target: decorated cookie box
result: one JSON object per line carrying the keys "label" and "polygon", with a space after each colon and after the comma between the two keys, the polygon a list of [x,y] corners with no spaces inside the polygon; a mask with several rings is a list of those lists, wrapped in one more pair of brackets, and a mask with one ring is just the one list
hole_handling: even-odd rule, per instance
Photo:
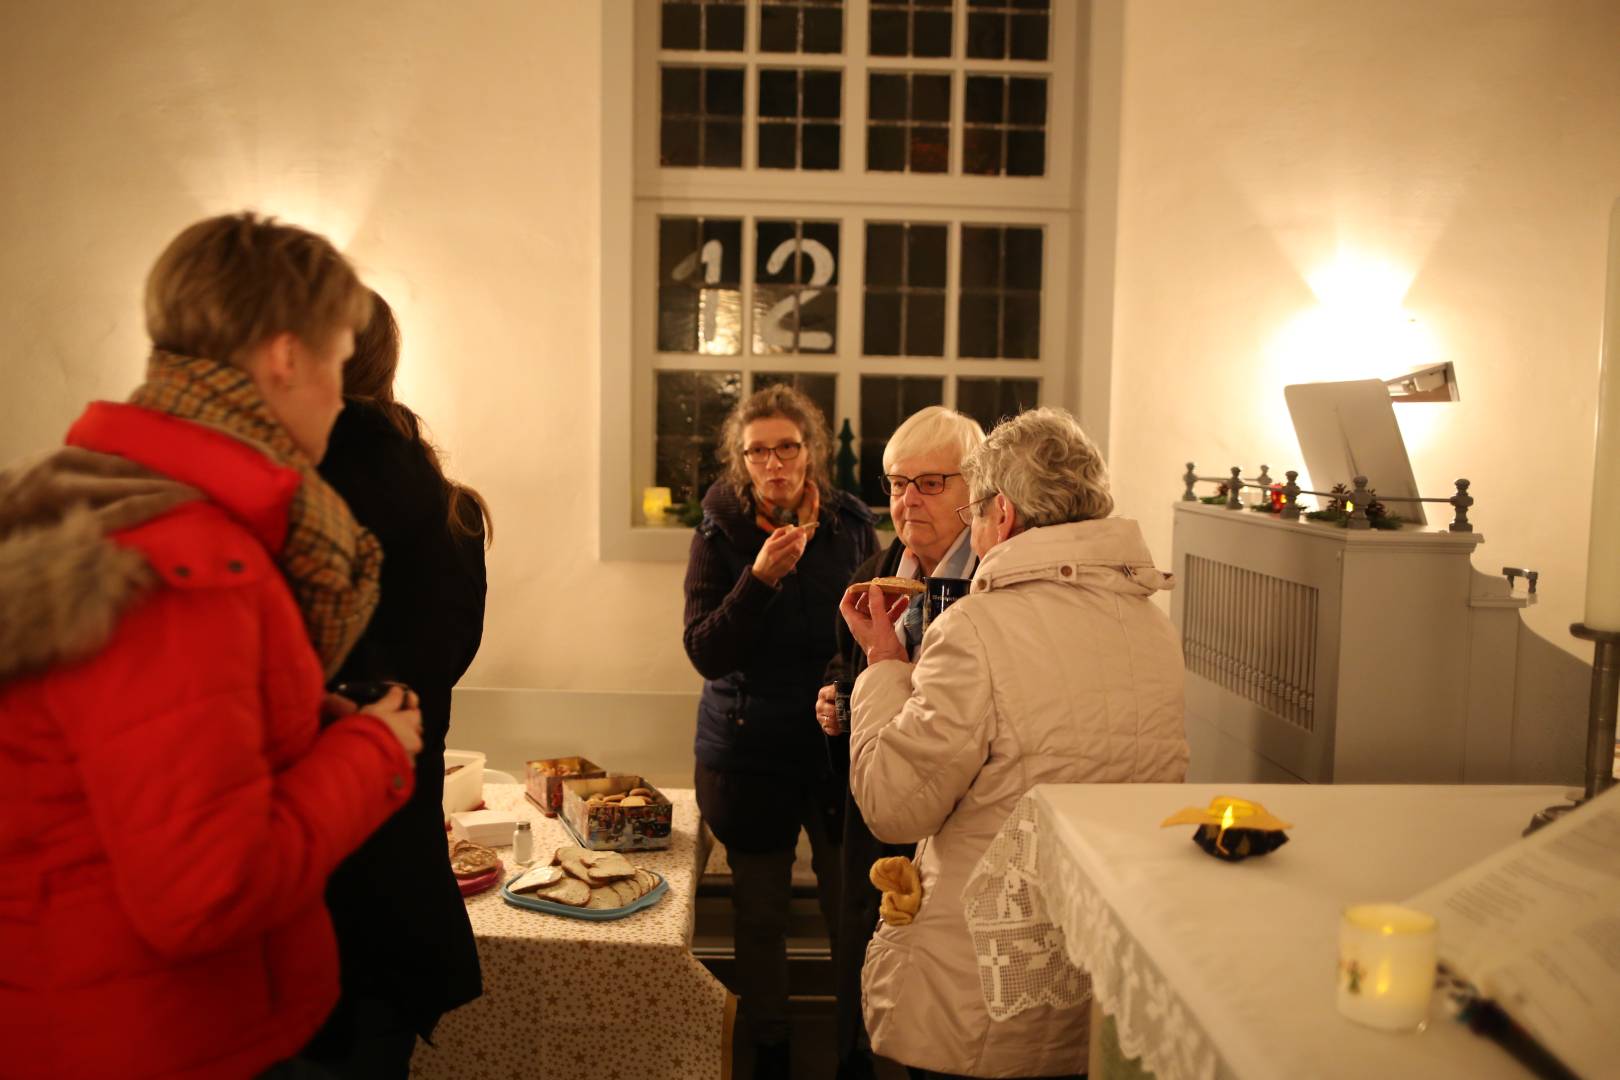
{"label": "decorated cookie box", "polygon": [[571,779],[605,778],[606,770],[585,758],[576,756],[550,759],[531,760],[526,763],[526,794],[547,816],[556,817],[561,810],[563,799],[563,781]]}
{"label": "decorated cookie box", "polygon": [[[667,848],[671,843],[672,805],[665,796],[640,776],[617,775],[591,779],[568,779],[563,782],[562,817],[582,846],[594,850],[636,851]],[[609,796],[622,796],[642,803],[625,805],[617,801],[603,801]]]}

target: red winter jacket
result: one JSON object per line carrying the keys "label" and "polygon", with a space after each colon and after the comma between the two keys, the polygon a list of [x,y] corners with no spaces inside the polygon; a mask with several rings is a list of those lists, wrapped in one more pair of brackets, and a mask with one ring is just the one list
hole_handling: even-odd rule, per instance
{"label": "red winter jacket", "polygon": [[[68,444],[129,459],[201,490],[206,496],[109,538],[84,528],[89,516],[61,516],[51,543],[39,544],[40,532],[0,529],[0,665],[17,652],[16,634],[46,635],[67,654],[100,626],[107,643],[89,658],[6,679],[0,666],[0,1076],[247,1077],[298,1051],[323,1020],[338,995],[337,955],[322,895],[329,872],[410,794],[409,760],[380,720],[353,716],[319,729],[323,676],[295,603],[275,564],[299,476],[234,439],[186,421],[132,406],[97,403],[70,430]],[[111,543],[142,556],[160,580],[120,609],[118,580],[99,581]],[[17,507],[0,490],[0,513]]]}

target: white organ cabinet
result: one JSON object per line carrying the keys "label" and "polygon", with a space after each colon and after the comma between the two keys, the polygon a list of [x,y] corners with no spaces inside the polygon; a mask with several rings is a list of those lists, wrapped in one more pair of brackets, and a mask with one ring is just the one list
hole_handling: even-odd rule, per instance
{"label": "white organ cabinet", "polygon": [[1514,594],[1510,580],[1476,573],[1469,559],[1484,538],[1477,533],[1405,528],[1396,531],[1356,530],[1216,505],[1182,501],[1175,506],[1173,618],[1182,636],[1187,675],[1187,722],[1192,751],[1189,781],[1488,782],[1510,779],[1519,611],[1535,597]]}

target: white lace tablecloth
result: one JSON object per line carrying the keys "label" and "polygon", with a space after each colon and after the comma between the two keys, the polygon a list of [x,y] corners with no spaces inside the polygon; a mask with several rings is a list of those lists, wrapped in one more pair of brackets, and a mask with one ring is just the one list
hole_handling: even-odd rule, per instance
{"label": "white lace tablecloth", "polygon": [[[411,1068],[412,1077],[484,1078],[589,1076],[596,1080],[649,1080],[661,1077],[720,1080],[729,1051],[729,994],[690,953],[696,886],[709,851],[701,838],[696,802],[691,790],[663,789],[674,805],[672,846],[662,851],[625,853],[632,862],[665,876],[669,889],[658,905],[626,918],[607,922],[576,920],[513,907],[502,901],[498,887],[466,900],[483,970],[484,996],[442,1018],[431,1048],[419,1043]],[[558,819],[545,817],[523,795],[521,785],[485,785],[485,800],[492,809],[520,811],[532,820],[537,855],[572,841]],[[510,875],[511,847],[497,848]]]}
{"label": "white lace tablecloth", "polygon": [[[1515,841],[1535,810],[1562,800],[1562,787],[1170,784],[1038,786],[1020,801],[963,892],[980,967],[981,989],[993,1016],[1008,1017],[1038,1004],[1085,1007],[1089,991],[1117,1025],[1120,1049],[1165,1080],[1342,1078],[1523,1077],[1529,1074],[1496,1045],[1469,1033],[1436,1009],[1426,1032],[1397,1036],[1358,1026],[1336,1012],[1334,976],[1340,911],[1350,903],[1404,899]],[[1205,855],[1190,841],[1192,827],[1159,828],[1159,822],[1183,806],[1202,806],[1223,793],[1256,800],[1293,826],[1289,843],[1271,855],[1230,865]]]}

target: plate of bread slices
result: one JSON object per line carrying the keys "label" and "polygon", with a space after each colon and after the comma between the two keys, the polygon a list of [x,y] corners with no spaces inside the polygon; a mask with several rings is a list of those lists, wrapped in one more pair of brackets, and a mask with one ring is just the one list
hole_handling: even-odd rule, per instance
{"label": "plate of bread slices", "polygon": [[622,853],[611,851],[596,851],[572,845],[557,848],[549,862],[534,866],[509,879],[502,887],[501,897],[511,905],[565,917],[599,921],[622,918],[655,905],[667,891],[667,882],[659,874],[633,865]]}

